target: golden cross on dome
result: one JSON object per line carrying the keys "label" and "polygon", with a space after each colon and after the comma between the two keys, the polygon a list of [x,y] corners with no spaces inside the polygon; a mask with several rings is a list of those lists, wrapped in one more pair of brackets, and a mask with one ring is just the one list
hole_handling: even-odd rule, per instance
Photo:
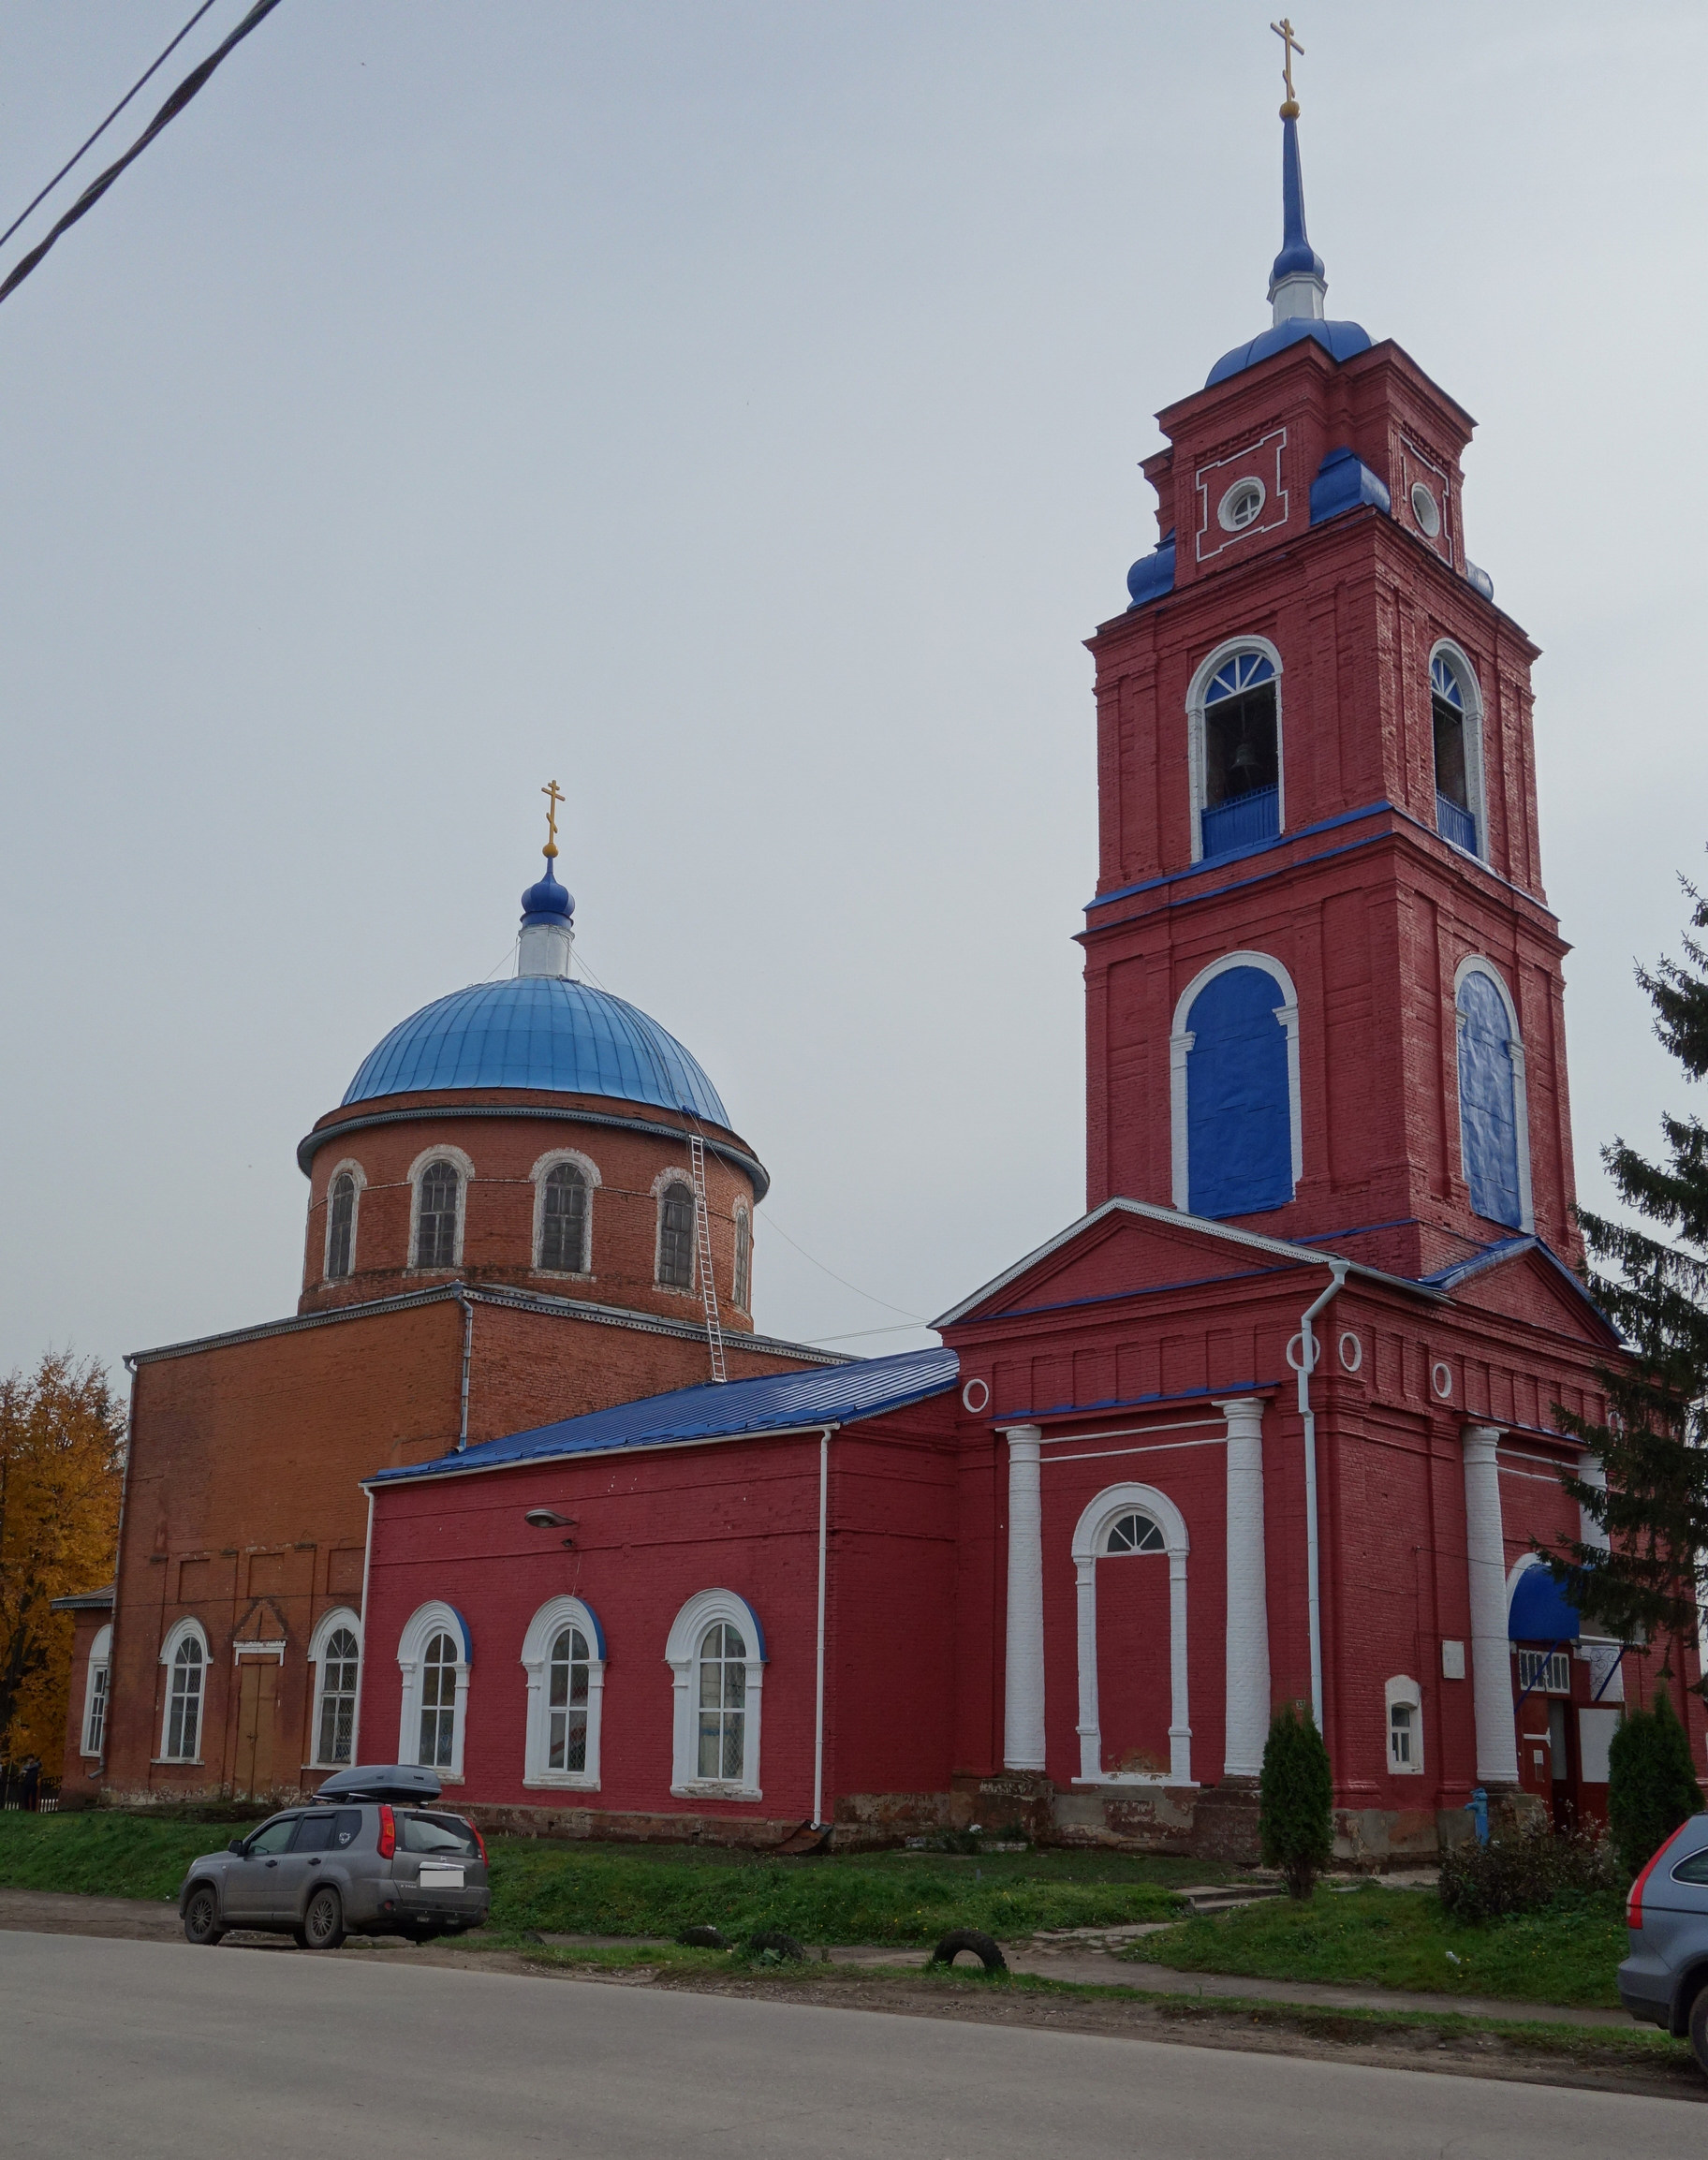
{"label": "golden cross on dome", "polygon": [[558,805],[566,800],[554,779],[539,791],[548,798],[548,840],[543,852],[548,859],[554,859],[559,852],[556,844],[556,814]]}
{"label": "golden cross on dome", "polygon": [[1289,19],[1284,17],[1279,22],[1273,22],[1271,26],[1274,34],[1282,39],[1284,47],[1284,79],[1286,90],[1286,99],[1281,110],[1281,117],[1296,118],[1299,110],[1291,73],[1291,60],[1296,51],[1302,58],[1305,51],[1299,42]]}

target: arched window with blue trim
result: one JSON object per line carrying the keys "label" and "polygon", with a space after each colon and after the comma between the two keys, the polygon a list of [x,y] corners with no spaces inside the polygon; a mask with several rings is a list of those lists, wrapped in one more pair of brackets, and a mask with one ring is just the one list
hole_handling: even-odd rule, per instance
{"label": "arched window with blue trim", "polygon": [[1201,692],[1201,803],[1199,827],[1202,860],[1215,859],[1274,838],[1280,831],[1280,772],[1276,668],[1269,654],[1258,648],[1237,649],[1216,666]]}
{"label": "arched window with blue trim", "polygon": [[1218,966],[1183,998],[1174,1042],[1175,1202],[1196,1215],[1221,1218],[1266,1212],[1288,1204],[1294,1196],[1300,1158],[1295,999],[1286,972],[1260,955],[1236,955]]}
{"label": "arched window with blue trim", "polygon": [[1437,825],[1442,836],[1473,855],[1479,854],[1476,774],[1476,718],[1459,667],[1438,648],[1430,662]]}
{"label": "arched window with blue trim", "polygon": [[1480,1216],[1516,1230],[1530,1228],[1528,1158],[1523,1051],[1508,997],[1488,966],[1473,962],[1461,969],[1455,998],[1456,1007],[1462,1161],[1472,1209]]}

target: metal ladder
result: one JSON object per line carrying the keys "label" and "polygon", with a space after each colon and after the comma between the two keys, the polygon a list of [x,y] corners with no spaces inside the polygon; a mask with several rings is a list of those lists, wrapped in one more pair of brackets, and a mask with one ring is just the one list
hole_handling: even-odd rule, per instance
{"label": "metal ladder", "polygon": [[706,1195],[704,1141],[698,1131],[689,1136],[691,1170],[695,1200],[695,1227],[696,1247],[709,1348],[713,1382],[722,1384],[728,1380],[724,1346],[714,1275],[709,1216]]}

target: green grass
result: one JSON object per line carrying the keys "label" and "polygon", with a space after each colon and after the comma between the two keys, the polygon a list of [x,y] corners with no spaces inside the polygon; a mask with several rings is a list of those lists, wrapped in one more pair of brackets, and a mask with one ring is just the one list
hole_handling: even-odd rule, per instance
{"label": "green grass", "polygon": [[1368,1885],[1347,1894],[1319,1888],[1311,1901],[1276,1900],[1215,1918],[1198,1918],[1140,1941],[1121,1954],[1132,1962],[1265,1978],[1371,1986],[1616,2009],[1615,1968],[1627,1951],[1621,1898],[1611,1893],[1480,1926],[1450,1920],[1432,1891],[1402,1891]]}
{"label": "green grass", "polygon": [[[608,1845],[521,1838],[492,1839],[493,1926],[507,1936],[530,1932],[671,1936],[688,1925],[714,1924],[737,1941],[755,1932],[780,1931],[810,1944],[930,1945],[950,1928],[972,1927],[1008,1937],[1043,1928],[1121,1924],[1171,1918],[1178,1910],[1172,1891],[1179,1883],[1207,1879],[1202,1863],[1102,1854],[1046,1853],[979,1856],[886,1853],[791,1860],[698,1847]],[[0,1886],[153,1899],[173,1898],[190,1859],[221,1846],[242,1826],[199,1824],[93,1811],[64,1815],[0,1815]]]}

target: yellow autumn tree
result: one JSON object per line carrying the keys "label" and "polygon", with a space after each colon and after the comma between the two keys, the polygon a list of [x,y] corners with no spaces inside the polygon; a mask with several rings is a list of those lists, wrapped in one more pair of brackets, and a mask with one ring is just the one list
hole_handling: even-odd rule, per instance
{"label": "yellow autumn tree", "polygon": [[125,1419],[98,1361],[50,1351],[33,1374],[15,1372],[0,1382],[0,1762],[39,1756],[46,1775],[58,1774],[63,1756],[74,1628],[72,1617],[51,1611],[53,1598],[102,1587],[113,1578],[125,1444]]}

